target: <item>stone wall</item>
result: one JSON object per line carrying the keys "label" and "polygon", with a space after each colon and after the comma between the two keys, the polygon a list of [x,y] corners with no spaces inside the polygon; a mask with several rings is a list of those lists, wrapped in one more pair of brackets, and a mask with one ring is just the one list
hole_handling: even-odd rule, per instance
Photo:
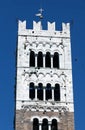
{"label": "stone wall", "polygon": [[53,118],[55,119],[56,117],[58,124],[58,130],[74,130],[74,113],[68,112],[64,113],[52,112],[40,112],[36,111],[38,112],[34,112],[23,110],[17,110],[16,113],[16,130],[33,130],[33,119],[34,117],[39,118],[41,124],[43,118],[44,118],[48,119],[48,123],[52,121],[50,120]]}

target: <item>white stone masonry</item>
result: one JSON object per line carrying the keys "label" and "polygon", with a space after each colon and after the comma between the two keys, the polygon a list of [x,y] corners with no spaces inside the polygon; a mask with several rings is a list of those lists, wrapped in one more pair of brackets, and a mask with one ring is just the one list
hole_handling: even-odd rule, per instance
{"label": "white stone masonry", "polygon": [[[36,105],[37,103],[42,105],[43,103],[43,107],[48,106],[56,111],[56,107],[66,107],[68,111],[74,112],[73,96],[73,92],[72,75],[72,70],[71,55],[71,51],[70,32],[70,24],[68,23],[62,23],[62,31],[57,31],[55,26],[55,22],[52,23],[48,22],[48,29],[43,31],[41,22],[35,23],[37,22],[33,21],[33,29],[27,29],[26,26],[26,21],[19,21],[18,28],[18,38],[17,57],[17,76],[16,93],[17,91],[16,98],[16,109],[22,109],[23,104],[24,105],[33,106],[34,103],[36,107]],[[47,83],[50,83],[52,87],[53,88],[54,88],[56,83],[58,83],[60,86],[60,101],[55,103],[53,93],[54,95],[54,91],[52,89],[52,100],[46,101],[45,96],[45,92],[44,94],[44,98],[42,102],[37,99],[37,89],[36,92],[35,99],[33,100],[30,99],[29,94],[29,85],[32,81],[35,85],[36,86],[38,86],[39,83],[42,83],[44,87],[45,87]],[[56,51],[59,55],[59,69],[53,67],[53,56]],[[38,69],[37,62],[37,56],[39,52],[42,52],[43,56],[43,67],[39,68]],[[45,65],[45,57],[47,52],[49,52],[51,56],[51,68],[46,68]],[[30,53],[32,50],[35,54],[35,67],[30,67]]]}

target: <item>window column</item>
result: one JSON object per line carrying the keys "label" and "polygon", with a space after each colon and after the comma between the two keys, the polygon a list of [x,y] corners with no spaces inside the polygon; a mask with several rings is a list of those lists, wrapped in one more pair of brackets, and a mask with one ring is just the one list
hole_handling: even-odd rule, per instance
{"label": "window column", "polygon": [[35,89],[35,100],[37,100],[37,86]]}
{"label": "window column", "polygon": [[54,88],[52,86],[52,101],[54,101]]}
{"label": "window column", "polygon": [[45,53],[43,56],[43,66],[45,69]]}
{"label": "window column", "polygon": [[48,130],[51,130],[51,122],[52,121],[48,122]]}
{"label": "window column", "polygon": [[51,68],[53,68],[53,55],[51,55]]}
{"label": "window column", "polygon": [[35,56],[35,67],[37,67],[37,53]]}
{"label": "window column", "polygon": [[40,120],[39,125],[39,130],[42,130],[42,122]]}
{"label": "window column", "polygon": [[46,98],[46,88],[44,86],[43,93],[43,99],[45,102]]}

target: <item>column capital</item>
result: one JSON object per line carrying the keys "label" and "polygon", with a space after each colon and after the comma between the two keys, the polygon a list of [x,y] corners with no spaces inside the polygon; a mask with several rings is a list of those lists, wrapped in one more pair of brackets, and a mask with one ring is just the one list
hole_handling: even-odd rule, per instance
{"label": "column capital", "polygon": [[48,121],[48,124],[51,125],[51,121]]}
{"label": "column capital", "polygon": [[39,121],[39,125],[42,125],[42,121],[40,119]]}

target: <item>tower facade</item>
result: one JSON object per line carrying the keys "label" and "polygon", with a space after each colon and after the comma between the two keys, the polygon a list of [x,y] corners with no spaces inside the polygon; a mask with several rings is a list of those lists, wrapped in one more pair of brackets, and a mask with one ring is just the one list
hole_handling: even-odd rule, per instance
{"label": "tower facade", "polygon": [[19,21],[18,26],[18,36],[17,57],[17,68],[16,89],[16,116],[15,129],[18,130],[74,130],[74,111],[73,94],[72,73],[71,52],[70,30],[70,26],[69,23],[62,23],[62,31],[59,31],[55,29],[55,22],[53,23],[48,22],[47,29],[48,30],[44,30],[43,31],[41,22],[35,23],[37,22],[33,21],[33,29],[27,29],[26,26],[26,21],[23,22]]}

